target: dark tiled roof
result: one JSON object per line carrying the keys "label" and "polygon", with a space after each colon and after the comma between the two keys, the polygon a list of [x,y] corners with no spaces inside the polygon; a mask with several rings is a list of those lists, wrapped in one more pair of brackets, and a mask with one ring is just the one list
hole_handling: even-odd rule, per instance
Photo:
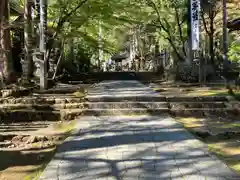
{"label": "dark tiled roof", "polygon": [[111,57],[112,60],[117,61],[121,61],[128,58],[129,57],[129,53],[125,52],[123,53],[116,54]]}
{"label": "dark tiled roof", "polygon": [[228,29],[232,30],[230,31],[240,30],[240,17],[238,18],[237,18],[229,22],[228,23]]}

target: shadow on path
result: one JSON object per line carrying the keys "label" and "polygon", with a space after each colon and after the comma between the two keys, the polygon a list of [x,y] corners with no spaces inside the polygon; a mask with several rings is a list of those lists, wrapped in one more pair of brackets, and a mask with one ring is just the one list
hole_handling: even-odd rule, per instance
{"label": "shadow on path", "polygon": [[[201,142],[196,139],[172,118],[167,115],[153,116],[150,112],[146,115],[136,116],[102,116],[100,115],[80,117],[78,124],[79,131],[75,136],[64,143],[58,150],[57,156],[49,165],[43,175],[41,180],[55,179],[68,180],[118,180],[127,179],[137,180],[180,179],[188,179],[192,180],[203,179],[240,179],[226,165],[216,158],[208,153],[207,149]],[[101,93],[100,99],[104,102],[106,97],[115,98],[116,94],[124,100],[124,96],[134,97],[135,92],[131,92],[126,95],[126,88],[130,91],[133,86],[135,90],[143,91],[146,96],[151,95],[156,96],[153,91],[137,81],[108,81],[96,85],[89,93],[88,99],[93,100],[94,93],[98,93],[94,102],[98,102]],[[146,108],[144,104],[138,104],[139,107]]]}
{"label": "shadow on path", "polygon": [[[162,117],[162,118],[150,116],[136,117],[106,117],[96,119],[92,119],[89,126],[86,129],[82,129],[72,140],[65,142],[59,150],[59,154],[63,153],[64,157],[60,164],[60,168],[57,175],[63,179],[114,179],[118,180],[125,179],[150,179],[154,180],[159,179],[166,179],[170,178],[174,179],[181,178],[191,179],[215,178],[220,178],[234,179],[233,173],[224,165],[220,161],[213,159],[202,148],[193,137],[178,125],[173,122],[169,121],[169,117]],[[194,147],[193,143],[196,143]]]}

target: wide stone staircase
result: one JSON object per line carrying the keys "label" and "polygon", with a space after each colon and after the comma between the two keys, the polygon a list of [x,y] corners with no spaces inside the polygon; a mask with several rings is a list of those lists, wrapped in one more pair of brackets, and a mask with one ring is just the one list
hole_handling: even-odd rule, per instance
{"label": "wide stone staircase", "polygon": [[12,97],[0,98],[0,122],[7,122],[32,121],[47,121],[72,120],[81,115],[94,115],[98,116],[103,115],[110,115],[114,116],[125,115],[139,115],[143,114],[156,115],[169,114],[173,116],[190,117],[202,117],[212,115],[218,117],[231,117],[235,119],[239,118],[239,102],[224,96],[188,97],[176,94],[171,96],[161,95],[161,92],[155,92],[149,87],[136,81],[104,81],[89,89],[88,95],[86,97],[78,96],[74,93],[78,91],[80,86],[76,84],[75,88],[64,88],[49,90],[46,92],[35,92],[28,96],[15,98]]}
{"label": "wide stone staircase", "polygon": [[159,115],[163,113],[168,113],[175,116],[205,116],[210,114],[222,116],[223,115],[239,116],[239,102],[233,102],[229,101],[227,97],[206,97],[202,98],[198,97],[179,97],[153,96],[141,97],[134,95],[127,97],[113,97],[97,98],[93,98],[89,99],[89,102],[85,103],[85,112],[97,114],[102,115],[115,115],[128,114],[126,115],[143,114],[147,113],[150,114]]}
{"label": "wide stone staircase", "polygon": [[10,97],[0,98],[0,122],[6,122],[10,123],[15,122],[42,121],[51,121],[68,120],[72,120],[82,114],[84,108],[85,98],[82,94],[81,90],[83,85],[66,85],[66,86],[50,89],[46,91],[34,91],[30,94],[20,97]]}
{"label": "wide stone staircase", "polygon": [[[239,102],[225,96],[208,96],[204,97],[194,96],[189,97],[185,96],[178,96],[178,94],[170,96],[162,95],[159,93],[155,92],[150,88],[140,83],[132,84],[126,81],[121,83],[123,87],[113,89],[117,82],[107,85],[103,85],[97,89],[97,87],[90,91],[87,97],[88,102],[85,105],[85,114],[104,115],[127,115],[150,114],[154,115],[169,114],[175,116],[190,117],[188,116],[200,117],[212,115],[218,116],[218,117],[227,115],[235,118],[239,116]],[[128,88],[124,88],[125,85]]]}

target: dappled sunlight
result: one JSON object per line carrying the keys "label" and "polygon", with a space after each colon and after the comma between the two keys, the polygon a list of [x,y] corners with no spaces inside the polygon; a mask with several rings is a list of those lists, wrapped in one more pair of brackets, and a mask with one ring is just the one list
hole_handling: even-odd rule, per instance
{"label": "dappled sunlight", "polygon": [[1,171],[0,175],[0,179],[8,179],[6,180],[15,179],[22,179],[26,178],[32,179],[29,177],[35,177],[39,172],[39,176],[41,172],[42,172],[46,165],[50,160],[54,153],[55,149],[55,148],[50,147],[46,149],[41,149],[41,148],[37,150],[25,149],[25,151],[13,150],[2,150],[0,153],[1,165],[0,167]]}
{"label": "dappled sunlight", "polygon": [[209,150],[220,157],[220,159],[227,163],[230,167],[240,174],[240,151],[239,146],[240,148],[238,120],[235,124],[233,119],[233,121],[229,120],[227,121],[208,118],[203,119],[197,118],[178,118],[178,121],[182,123],[188,129],[192,132],[199,138],[200,138],[205,142],[209,145],[208,146]]}
{"label": "dappled sunlight", "polygon": [[[209,154],[201,148],[205,146],[197,140],[178,125],[174,120],[169,117],[161,117],[147,115],[135,117],[127,116],[119,117],[112,116],[94,117],[89,120],[92,125],[86,129],[82,129],[73,139],[65,142],[59,152],[65,152],[58,174],[59,178],[65,173],[64,177],[73,179],[102,178],[111,178],[115,179],[140,177],[143,179],[157,179],[187,177],[209,177],[230,176],[228,170],[221,172],[217,169],[222,167],[221,163],[215,160],[211,159]],[[54,167],[53,161],[49,168]],[[48,168],[46,174],[50,172]],[[55,167],[52,171],[56,171]]]}
{"label": "dappled sunlight", "polygon": [[[89,91],[87,104],[89,113],[81,116],[77,122],[78,130],[74,137],[65,142],[58,150],[60,156],[56,156],[44,172],[42,178],[44,180],[52,174],[60,179],[114,179],[118,180],[125,179],[150,179],[154,180],[161,179],[171,179],[184,178],[189,179],[210,178],[231,178],[235,176],[234,172],[218,159],[213,157],[208,151],[208,147],[194,136],[184,129],[184,126],[200,128],[207,124],[205,120],[192,116],[180,118],[182,122],[178,122],[167,113],[163,113],[155,115],[149,109],[161,109],[175,108],[171,103],[180,102],[184,102],[188,103],[187,98],[163,97],[156,92],[142,84],[136,81],[103,81]],[[140,108],[146,111],[142,114],[134,115],[135,112],[139,113]],[[140,91],[143,86],[143,93]]]}
{"label": "dappled sunlight", "polygon": [[[102,82],[100,87],[99,88],[97,87],[92,90],[89,91],[87,97],[90,98],[99,97],[97,98],[105,97],[109,97],[113,96],[118,97],[124,96],[125,97],[132,96],[133,94],[137,96],[147,96],[152,97],[150,96],[155,95],[149,88],[141,84],[136,81],[105,81],[107,82]],[[107,90],[107,94],[106,92]]]}
{"label": "dappled sunlight", "polygon": [[237,140],[231,139],[229,140],[223,140],[219,142],[213,143],[211,143],[207,146],[209,146],[209,150],[219,156],[221,160],[222,160],[225,162],[233,169],[239,174],[240,174],[240,149],[239,151],[240,142]]}
{"label": "dappled sunlight", "polygon": [[239,31],[240,27],[239,0],[177,0],[173,1],[161,0],[0,0],[0,162],[0,179],[9,180],[155,180],[179,179],[196,180],[220,179],[240,180],[234,171],[240,172],[240,119],[240,82]]}
{"label": "dappled sunlight", "polygon": [[184,124],[185,127],[188,128],[202,127],[203,125],[201,121],[202,120],[200,120],[196,118],[178,118],[178,121]]}
{"label": "dappled sunlight", "polygon": [[195,91],[188,93],[188,96],[228,96],[228,90],[224,89],[222,90],[201,90]]}
{"label": "dappled sunlight", "polygon": [[158,86],[160,87],[155,87],[152,89],[162,95],[171,96],[181,96],[198,97],[215,96],[228,96],[228,89],[224,88],[225,87],[220,87],[216,89],[212,89],[211,87],[174,87],[161,87],[161,85]]}
{"label": "dappled sunlight", "polygon": [[175,119],[184,125],[184,127],[189,128],[189,129],[197,132],[198,131],[204,132],[205,131],[213,135],[223,134],[225,133],[229,133],[233,132],[234,133],[238,133],[240,132],[239,127],[239,120],[236,118],[227,117],[223,118],[215,116],[211,116],[202,118],[194,117],[182,118],[180,117]]}

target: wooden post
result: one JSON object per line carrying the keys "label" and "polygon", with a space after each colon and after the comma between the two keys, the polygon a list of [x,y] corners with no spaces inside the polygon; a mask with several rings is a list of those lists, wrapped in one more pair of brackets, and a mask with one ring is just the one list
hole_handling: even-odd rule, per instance
{"label": "wooden post", "polygon": [[40,88],[43,89],[47,89],[47,64],[46,60],[47,56],[46,50],[47,36],[47,0],[40,0],[40,30],[39,28],[40,34],[40,51],[41,55],[40,66]]}

